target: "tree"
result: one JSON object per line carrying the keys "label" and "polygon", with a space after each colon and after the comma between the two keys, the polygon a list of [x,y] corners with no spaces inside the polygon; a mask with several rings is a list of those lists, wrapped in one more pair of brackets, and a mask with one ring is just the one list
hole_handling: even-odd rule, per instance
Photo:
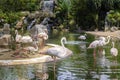
{"label": "tree", "polygon": [[115,26],[119,27],[120,25],[120,12],[114,10],[110,10],[109,13],[110,14],[107,14],[106,18],[110,26]]}
{"label": "tree", "polygon": [[10,11],[14,12],[24,10],[32,10],[33,11],[37,9],[37,5],[38,7],[39,5],[37,2],[39,1],[35,0],[0,0],[0,10],[1,8],[3,12],[12,12]]}

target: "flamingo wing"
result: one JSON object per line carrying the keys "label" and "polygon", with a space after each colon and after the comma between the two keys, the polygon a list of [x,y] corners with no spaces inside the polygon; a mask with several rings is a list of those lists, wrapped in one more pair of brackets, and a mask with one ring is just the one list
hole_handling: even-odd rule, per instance
{"label": "flamingo wing", "polygon": [[63,57],[63,53],[65,53],[62,47],[51,47],[53,48],[49,48],[47,51],[47,54],[51,56],[55,56],[61,58]]}
{"label": "flamingo wing", "polygon": [[32,38],[29,36],[24,36],[21,38],[21,42],[26,43],[33,42]]}
{"label": "flamingo wing", "polygon": [[96,40],[91,43],[90,44],[88,48],[94,48],[98,47],[99,42],[100,41]]}

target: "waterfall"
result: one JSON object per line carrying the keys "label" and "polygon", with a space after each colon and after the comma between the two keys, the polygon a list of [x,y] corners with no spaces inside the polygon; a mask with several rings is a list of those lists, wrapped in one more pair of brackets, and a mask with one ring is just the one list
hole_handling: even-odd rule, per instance
{"label": "waterfall", "polygon": [[52,0],[48,0],[50,1],[44,1],[43,4],[43,9],[41,10],[45,11],[49,11],[53,12],[54,6],[54,1]]}
{"label": "waterfall", "polygon": [[36,21],[36,19],[35,19],[27,26],[27,30],[30,30],[35,23]]}

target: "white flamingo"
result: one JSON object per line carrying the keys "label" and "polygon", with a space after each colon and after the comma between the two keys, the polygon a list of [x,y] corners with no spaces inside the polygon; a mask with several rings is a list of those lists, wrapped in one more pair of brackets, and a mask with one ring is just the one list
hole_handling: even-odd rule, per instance
{"label": "white flamingo", "polygon": [[43,32],[39,33],[38,32],[38,37],[43,38],[45,40],[49,39],[48,38],[48,37],[47,33]]}
{"label": "white flamingo", "polygon": [[115,48],[115,44],[116,43],[112,42],[112,48],[110,49],[110,53],[114,56],[116,57],[118,54],[118,50],[119,49]]}
{"label": "white flamingo", "polygon": [[78,38],[78,39],[85,40],[86,40],[86,34],[82,35],[81,34]]}
{"label": "white flamingo", "polygon": [[64,58],[66,53],[66,49],[63,43],[63,42],[67,40],[65,39],[67,38],[63,37],[61,39],[61,45],[63,46],[57,46],[50,48],[45,52],[39,52],[41,53],[49,55],[55,60],[56,60],[56,57],[63,58]]}
{"label": "white flamingo", "polygon": [[106,41],[106,38],[102,36],[101,37],[100,35],[99,40],[103,40]]}
{"label": "white flamingo", "polygon": [[99,45],[99,40],[94,40],[93,43],[92,41],[88,47],[89,48],[87,49],[92,48],[94,49],[93,54],[93,56],[96,56],[96,49]]}
{"label": "white flamingo", "polygon": [[109,36],[107,36],[107,40],[106,42],[106,38],[102,37],[100,37],[101,39],[100,38],[99,43],[98,46],[99,44],[99,49],[100,55],[103,51],[103,46],[107,45],[110,41],[111,37]]}
{"label": "white flamingo", "polygon": [[22,49],[29,52],[29,53],[33,53],[38,51],[38,46],[36,42],[34,40],[33,45],[34,46],[29,46]]}
{"label": "white flamingo", "polygon": [[33,40],[29,35],[25,36],[23,36],[19,35],[17,30],[15,30],[16,38],[15,36],[15,41],[21,43],[19,42],[24,43],[29,43],[33,42]]}
{"label": "white flamingo", "polygon": [[29,43],[33,42],[33,39],[28,35],[26,36],[22,36],[22,39],[21,37],[20,42],[25,43]]}
{"label": "white flamingo", "polygon": [[19,43],[20,43],[20,40],[22,36],[18,34],[18,32],[19,31],[15,30],[16,38],[15,36],[15,41]]}
{"label": "white flamingo", "polygon": [[39,32],[37,36],[39,41],[39,37],[42,41],[39,46],[41,48],[43,48],[45,43],[45,40],[49,39],[48,38],[48,37],[47,33],[43,32],[40,33]]}
{"label": "white flamingo", "polygon": [[94,48],[94,57],[96,53],[96,48],[99,47],[99,48],[104,46],[104,45],[108,44],[110,40],[110,36],[108,36],[107,39],[107,41],[106,41],[103,39],[96,40],[90,43],[89,48],[88,46],[88,50],[90,48]]}
{"label": "white flamingo", "polygon": [[104,37],[100,37],[101,39],[99,41],[99,46],[103,46],[109,43],[111,38],[109,37],[111,36],[107,36],[107,42],[106,39]]}

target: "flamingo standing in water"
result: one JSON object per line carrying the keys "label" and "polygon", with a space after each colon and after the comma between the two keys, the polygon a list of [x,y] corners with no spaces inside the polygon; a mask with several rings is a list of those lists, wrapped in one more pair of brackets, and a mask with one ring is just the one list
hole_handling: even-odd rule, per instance
{"label": "flamingo standing in water", "polygon": [[109,43],[111,38],[109,37],[111,36],[107,36],[107,42],[106,39],[104,37],[100,37],[100,38],[99,41],[100,39],[99,46],[103,46]]}
{"label": "flamingo standing in water", "polygon": [[50,48],[46,51],[44,52],[39,52],[41,53],[49,55],[54,59],[55,62],[56,58],[56,57],[63,58],[64,58],[66,53],[66,49],[63,43],[64,42],[66,41],[66,37],[62,37],[61,40],[61,45],[63,46],[57,46]]}
{"label": "flamingo standing in water", "polygon": [[115,62],[117,66],[117,60],[118,50],[119,49],[115,48],[115,44],[116,43],[112,42],[112,48],[110,49],[110,53],[111,53],[114,58],[115,56]]}
{"label": "flamingo standing in water", "polygon": [[[102,47],[110,42],[110,35],[109,37],[108,35],[107,40],[106,42],[105,39],[101,37],[99,40],[96,40],[91,43],[90,44],[88,48],[94,48],[94,57],[96,54],[96,49],[97,47],[101,48]],[[102,51],[100,48],[100,53]]]}
{"label": "flamingo standing in water", "polygon": [[109,43],[111,38],[110,36],[107,36],[107,39],[103,37],[99,37],[101,38],[99,44],[99,49],[100,57],[101,55],[102,57],[103,47]]}
{"label": "flamingo standing in water", "polygon": [[96,49],[99,45],[99,40],[94,40],[93,43],[92,41],[88,47],[88,49],[93,48],[94,49],[93,54],[95,57],[96,55]]}
{"label": "flamingo standing in water", "polygon": [[110,52],[115,58],[118,54],[118,50],[119,49],[115,48],[115,44],[116,43],[112,42],[112,49],[111,47]]}

